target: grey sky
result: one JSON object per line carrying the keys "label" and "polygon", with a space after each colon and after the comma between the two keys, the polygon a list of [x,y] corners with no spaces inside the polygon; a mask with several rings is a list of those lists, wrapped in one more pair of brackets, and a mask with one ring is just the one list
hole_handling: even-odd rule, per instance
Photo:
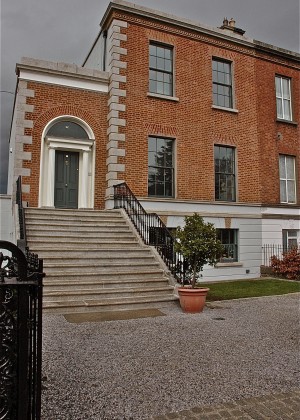
{"label": "grey sky", "polygon": [[[1,91],[14,92],[16,83],[15,66],[22,56],[26,56],[48,60],[68,62],[78,64],[82,63],[99,31],[99,23],[110,0],[1,0]],[[299,52],[299,0],[133,0],[137,4],[153,8],[197,21],[213,27],[220,26],[224,17],[235,18],[237,26],[246,30],[246,36],[284,48]],[[6,181],[8,154],[8,139],[13,105],[14,95],[3,92],[1,96],[0,169],[0,193],[6,193]]]}

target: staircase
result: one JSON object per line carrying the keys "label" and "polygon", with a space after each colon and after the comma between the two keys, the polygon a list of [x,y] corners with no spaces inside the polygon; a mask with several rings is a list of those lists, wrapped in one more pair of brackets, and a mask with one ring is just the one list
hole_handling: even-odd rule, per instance
{"label": "staircase", "polygon": [[128,309],[136,309],[161,306],[163,302],[174,301],[173,286],[170,285],[163,266],[150,247],[142,244],[131,225],[120,210],[97,211],[89,210],[76,210],[27,208],[25,213],[26,221],[27,240],[30,251],[37,253],[44,261],[44,270],[46,274],[44,281],[43,304],[44,312],[59,313],[82,312],[95,312]]}

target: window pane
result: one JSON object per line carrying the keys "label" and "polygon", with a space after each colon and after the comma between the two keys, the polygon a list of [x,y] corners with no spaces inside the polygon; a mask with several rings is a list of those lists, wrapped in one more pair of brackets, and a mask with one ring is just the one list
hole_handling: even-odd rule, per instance
{"label": "window pane", "polygon": [[170,60],[165,60],[165,71],[170,72],[172,71],[172,61]]}
{"label": "window pane", "polygon": [[157,60],[155,56],[150,56],[150,61],[149,59],[150,65],[150,67],[153,68],[157,68]]}
{"label": "window pane", "polygon": [[156,81],[150,80],[149,85],[149,90],[151,93],[155,93],[157,89],[156,88]]}
{"label": "window pane", "polygon": [[286,159],[286,167],[287,179],[295,179],[294,168],[294,158],[292,157],[287,156]]}
{"label": "window pane", "polygon": [[160,82],[163,82],[164,74],[160,72],[156,72],[156,80]]}
{"label": "window pane", "polygon": [[285,156],[281,155],[280,155],[279,158],[279,168],[280,178],[285,178],[286,176],[285,158]]}
{"label": "window pane", "polygon": [[282,102],[282,100],[277,98],[276,102],[277,106],[277,117],[282,119],[283,117]]}
{"label": "window pane", "polygon": [[229,97],[225,97],[224,99],[225,105],[224,106],[228,108],[232,107],[231,106],[231,103],[229,102],[231,102]]}
{"label": "window pane", "polygon": [[[172,48],[167,48],[163,46],[153,45],[150,44],[149,53],[149,64],[150,68],[149,77],[149,88],[151,93],[156,93],[170,96],[173,94],[172,89],[173,78],[172,75],[173,68],[172,57]],[[155,69],[159,70],[157,72],[153,71]]]}
{"label": "window pane", "polygon": [[165,56],[164,54],[165,59],[171,60],[172,57],[171,50],[170,48],[165,48]]}
{"label": "window pane", "polygon": [[290,101],[288,100],[283,100],[284,111],[283,114],[284,119],[289,120],[291,120],[290,105]]}
{"label": "window pane", "polygon": [[157,58],[157,69],[162,70],[164,70],[164,62],[165,62],[163,58]]}
{"label": "window pane", "polygon": [[237,238],[238,240],[237,230],[235,229],[218,229],[217,232],[217,236],[218,238],[221,242],[223,246],[224,250],[221,259],[220,257],[220,262],[227,262],[232,261],[230,262],[238,261],[238,245]]}
{"label": "window pane", "polygon": [[279,96],[280,98],[281,94],[281,79],[280,77],[276,77],[275,80],[276,92],[276,96]]}
{"label": "window pane", "polygon": [[148,142],[148,151],[152,151],[156,152],[156,138],[154,137],[149,137]]}
{"label": "window pane", "polygon": [[158,47],[157,45],[157,57],[162,58],[166,57],[165,56],[164,51],[166,50],[162,47]]}
{"label": "window pane", "polygon": [[157,82],[157,88],[156,92],[159,94],[163,94],[163,82]]}
{"label": "window pane", "polygon": [[172,95],[172,88],[171,84],[167,83],[169,84],[164,83],[164,94],[170,96]]}
{"label": "window pane", "polygon": [[156,52],[156,45],[150,44],[149,49],[150,56],[151,55],[155,56],[157,55]]}
{"label": "window pane", "polygon": [[287,184],[287,201],[290,203],[294,203],[296,202],[295,191],[295,182],[293,181],[289,181],[288,179]]}
{"label": "window pane", "polygon": [[81,126],[76,123],[69,121],[60,121],[52,126],[47,132],[47,136],[51,136],[65,138],[67,138],[88,139],[88,136],[86,132]]}
{"label": "window pane", "polygon": [[218,82],[218,72],[214,70],[213,73],[213,82]]}
{"label": "window pane", "polygon": [[224,72],[224,63],[222,61],[218,61],[217,64],[217,70],[220,72]]}
{"label": "window pane", "polygon": [[283,90],[282,94],[283,98],[288,99],[290,98],[290,92],[289,83],[289,79],[287,79],[283,78],[282,81],[282,86]]}
{"label": "window pane", "polygon": [[149,77],[150,81],[156,81],[157,76],[156,78],[156,76],[157,72],[153,70],[150,70],[149,73]]}
{"label": "window pane", "polygon": [[280,182],[280,201],[283,202],[287,202],[286,185],[286,181],[282,180]]}

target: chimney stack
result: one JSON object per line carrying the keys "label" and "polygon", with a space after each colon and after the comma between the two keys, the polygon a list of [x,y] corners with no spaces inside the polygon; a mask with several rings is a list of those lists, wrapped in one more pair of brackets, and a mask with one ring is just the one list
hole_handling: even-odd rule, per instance
{"label": "chimney stack", "polygon": [[245,31],[235,26],[236,22],[232,17],[229,21],[227,17],[226,16],[223,20],[223,25],[219,28],[221,29],[229,31],[231,31],[237,34],[242,35],[246,32]]}

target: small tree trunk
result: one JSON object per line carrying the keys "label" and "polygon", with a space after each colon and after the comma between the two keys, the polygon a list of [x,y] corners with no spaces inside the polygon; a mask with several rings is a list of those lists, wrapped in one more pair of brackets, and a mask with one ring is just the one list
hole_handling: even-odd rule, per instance
{"label": "small tree trunk", "polygon": [[193,266],[193,274],[191,284],[192,288],[194,288],[196,283],[196,279],[197,267],[197,262],[196,258],[195,258]]}

